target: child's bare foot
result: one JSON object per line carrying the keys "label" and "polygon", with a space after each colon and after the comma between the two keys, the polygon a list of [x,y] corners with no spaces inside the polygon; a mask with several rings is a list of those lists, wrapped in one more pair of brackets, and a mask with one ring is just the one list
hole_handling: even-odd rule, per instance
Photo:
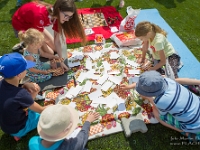
{"label": "child's bare foot", "polygon": [[87,121],[91,122],[90,123],[98,119],[100,115],[98,114],[100,113],[94,112],[89,112],[88,116],[86,120]]}

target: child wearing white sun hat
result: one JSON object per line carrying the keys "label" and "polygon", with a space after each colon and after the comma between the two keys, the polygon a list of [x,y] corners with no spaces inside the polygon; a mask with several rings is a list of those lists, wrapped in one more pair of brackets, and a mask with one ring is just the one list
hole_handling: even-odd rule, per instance
{"label": "child wearing white sun hat", "polygon": [[53,150],[57,149],[60,150],[84,150],[86,144],[88,140],[90,124],[92,122],[99,118],[99,114],[95,112],[90,112],[80,132],[78,133],[77,137],[73,138],[66,139],[66,137],[70,135],[77,127],[79,119],[78,113],[74,108],[70,107],[71,106],[56,104],[58,105],[51,106],[45,109],[41,114],[38,124],[37,129],[40,136],[36,136],[31,138],[29,142],[29,149],[32,150]]}

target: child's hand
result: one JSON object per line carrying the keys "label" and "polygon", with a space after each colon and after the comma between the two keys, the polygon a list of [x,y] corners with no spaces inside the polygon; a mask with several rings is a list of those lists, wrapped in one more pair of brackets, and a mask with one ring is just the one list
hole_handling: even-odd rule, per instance
{"label": "child's hand", "polygon": [[120,89],[125,90],[129,90],[130,89],[129,85],[123,84],[121,84],[120,87]]}
{"label": "child's hand", "polygon": [[55,62],[50,61],[50,65],[52,69],[56,69],[57,67],[57,63]]}
{"label": "child's hand", "polygon": [[46,74],[44,75],[49,74],[49,72],[45,70],[40,72],[42,73],[40,74]]}
{"label": "child's hand", "polygon": [[142,70],[146,71],[150,69],[151,68],[153,67],[150,66],[145,64],[144,63],[141,67]]}
{"label": "child's hand", "polygon": [[26,83],[21,87],[25,89],[31,93],[36,93],[34,92],[38,93],[40,90],[40,88],[38,84],[30,82],[31,83]]}
{"label": "child's hand", "polygon": [[120,87],[121,90],[129,90],[133,88],[135,88],[136,84],[134,83],[129,85],[123,84],[121,84]]}
{"label": "child's hand", "polygon": [[54,56],[52,59],[58,59],[61,58],[55,55]]}
{"label": "child's hand", "polygon": [[96,112],[89,112],[88,116],[87,117],[86,121],[90,122],[90,123],[96,120],[100,117],[100,114]]}
{"label": "child's hand", "polygon": [[144,63],[144,59],[140,58],[139,57],[136,61],[137,63],[142,64]]}
{"label": "child's hand", "polygon": [[62,68],[63,68],[66,73],[69,69],[64,63],[65,62],[61,62],[60,64]]}

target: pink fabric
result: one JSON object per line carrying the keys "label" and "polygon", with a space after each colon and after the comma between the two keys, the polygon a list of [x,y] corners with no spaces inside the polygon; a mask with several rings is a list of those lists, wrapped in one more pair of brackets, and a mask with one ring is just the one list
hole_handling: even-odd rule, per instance
{"label": "pink fabric", "polygon": [[[119,26],[121,22],[123,19],[119,12],[118,13],[114,6],[107,6],[106,7],[94,8],[88,8],[78,9],[78,13],[81,14],[81,13],[84,14],[89,14],[89,13],[93,14],[95,10],[98,13],[102,12],[103,13],[106,20],[106,22],[108,17],[115,18],[117,15],[118,19],[119,20],[115,20],[114,24],[110,25],[112,26],[116,26],[119,30]],[[87,36],[88,41],[94,40],[95,38],[95,34],[103,34],[104,38],[106,39],[111,38],[109,37],[113,34],[110,30],[110,28],[108,23],[107,21],[108,26],[96,27],[92,28],[92,29],[94,32],[94,34]],[[66,39],[67,44],[74,43],[80,42],[80,39]]]}

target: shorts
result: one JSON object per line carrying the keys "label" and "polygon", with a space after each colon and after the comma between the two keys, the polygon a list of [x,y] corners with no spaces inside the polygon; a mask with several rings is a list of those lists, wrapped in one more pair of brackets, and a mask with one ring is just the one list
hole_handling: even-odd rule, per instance
{"label": "shorts", "polygon": [[172,126],[181,130],[182,130],[180,126],[180,124],[171,114],[168,114],[164,115],[160,115],[160,119],[166,123]]}
{"label": "shorts", "polygon": [[39,120],[40,114],[33,111],[29,109],[28,112],[28,117],[25,127],[22,129],[17,133],[13,134],[10,135],[15,136],[20,138],[26,135],[27,133],[36,128]]}
{"label": "shorts", "polygon": [[[181,130],[182,130],[179,122],[170,114],[165,114],[167,115],[160,115],[160,119],[166,123],[172,126]],[[196,133],[195,132],[196,136],[195,139],[198,140],[200,140],[200,132]],[[185,135],[185,132],[181,132],[181,134]]]}

